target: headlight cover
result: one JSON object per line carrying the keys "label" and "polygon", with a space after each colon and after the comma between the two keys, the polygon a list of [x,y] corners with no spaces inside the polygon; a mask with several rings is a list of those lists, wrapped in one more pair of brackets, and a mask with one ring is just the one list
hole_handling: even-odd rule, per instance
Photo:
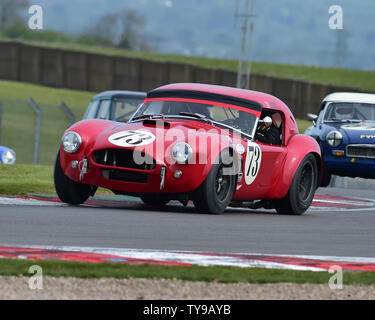
{"label": "headlight cover", "polygon": [[16,160],[16,155],[14,151],[12,150],[7,150],[3,152],[1,157],[2,163],[7,164],[14,164]]}
{"label": "headlight cover", "polygon": [[182,164],[187,163],[187,161],[191,158],[192,154],[192,149],[190,145],[184,142],[178,142],[173,148],[172,152],[172,156],[176,161],[178,163]]}
{"label": "headlight cover", "polygon": [[327,143],[331,146],[333,147],[337,147],[342,143],[343,139],[343,138],[342,134],[338,131],[331,131],[327,134],[326,139]]}
{"label": "headlight cover", "polygon": [[62,139],[62,145],[65,152],[69,153],[73,153],[77,151],[80,147],[82,142],[82,140],[81,136],[77,133],[73,131],[69,131],[65,133]]}

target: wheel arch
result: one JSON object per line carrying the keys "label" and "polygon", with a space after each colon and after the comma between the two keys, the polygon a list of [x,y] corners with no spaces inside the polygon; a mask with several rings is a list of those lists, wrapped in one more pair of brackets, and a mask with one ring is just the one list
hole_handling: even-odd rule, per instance
{"label": "wheel arch", "polygon": [[311,137],[306,135],[299,134],[292,137],[287,147],[288,149],[287,155],[284,164],[282,173],[278,183],[276,183],[272,189],[271,197],[276,199],[285,197],[288,192],[294,177],[301,162],[308,154],[312,154],[317,162],[318,174],[318,186],[321,180],[322,166],[321,155],[320,148],[316,140]]}

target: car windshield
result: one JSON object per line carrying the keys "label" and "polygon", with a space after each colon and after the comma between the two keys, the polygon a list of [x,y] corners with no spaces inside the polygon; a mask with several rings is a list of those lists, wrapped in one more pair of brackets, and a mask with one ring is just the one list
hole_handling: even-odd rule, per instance
{"label": "car windshield", "polygon": [[324,121],[327,122],[339,122],[360,121],[375,121],[375,104],[359,103],[331,103],[328,107],[325,114]]}
{"label": "car windshield", "polygon": [[151,101],[147,102],[141,106],[131,119],[131,121],[136,121],[142,119],[155,117],[176,118],[184,118],[195,119],[212,123],[227,128],[232,128],[245,134],[251,137],[253,137],[255,125],[257,118],[252,110],[240,107],[230,105],[220,106],[207,103],[172,101]]}

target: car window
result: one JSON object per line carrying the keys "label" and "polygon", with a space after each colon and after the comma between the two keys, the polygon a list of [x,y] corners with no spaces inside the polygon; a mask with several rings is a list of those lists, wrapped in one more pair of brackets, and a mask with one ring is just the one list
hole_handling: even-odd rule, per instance
{"label": "car window", "polygon": [[143,113],[143,114],[147,115],[152,114],[160,114],[162,109],[163,103],[162,101],[156,101],[151,104],[151,105],[146,108],[143,109],[145,109]]}
{"label": "car window", "polygon": [[273,123],[275,127],[279,128],[281,127],[282,119],[282,118],[280,114],[281,113],[275,112],[272,116]]}
{"label": "car window", "polygon": [[127,98],[129,99],[114,99],[112,103],[112,114],[111,119],[117,121],[127,121],[133,114],[138,108],[143,101],[143,99]]}
{"label": "car window", "polygon": [[111,103],[111,101],[107,99],[105,100],[101,100],[98,112],[97,113],[97,117],[98,119],[102,119],[107,120],[109,115],[110,101]]}
{"label": "car window", "polygon": [[86,112],[84,116],[84,119],[94,119],[96,116],[97,110],[100,100],[98,99],[91,101]]}
{"label": "car window", "polygon": [[375,104],[357,103],[345,103],[341,102],[339,103],[331,103],[328,107],[324,119],[326,121],[336,121],[357,120],[366,120],[375,121]]}

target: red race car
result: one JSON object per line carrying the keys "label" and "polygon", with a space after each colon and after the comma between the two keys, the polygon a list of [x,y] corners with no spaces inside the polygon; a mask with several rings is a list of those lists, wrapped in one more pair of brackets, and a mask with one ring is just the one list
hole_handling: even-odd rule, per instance
{"label": "red race car", "polygon": [[204,213],[222,213],[228,205],[255,208],[275,208],[278,213],[300,215],[309,208],[320,180],[321,164],[320,147],[313,138],[298,133],[296,122],[289,108],[280,100],[268,94],[247,90],[213,85],[180,83],[163,86],[149,92],[143,103],[127,123],[96,119],[80,121],[69,128],[64,134],[55,165],[54,178],[56,191],[62,201],[71,204],[81,204],[94,194],[98,186],[110,189],[116,194],[139,196],[146,204],[163,205],[172,200],[178,200],[185,205],[191,199],[197,211]]}

